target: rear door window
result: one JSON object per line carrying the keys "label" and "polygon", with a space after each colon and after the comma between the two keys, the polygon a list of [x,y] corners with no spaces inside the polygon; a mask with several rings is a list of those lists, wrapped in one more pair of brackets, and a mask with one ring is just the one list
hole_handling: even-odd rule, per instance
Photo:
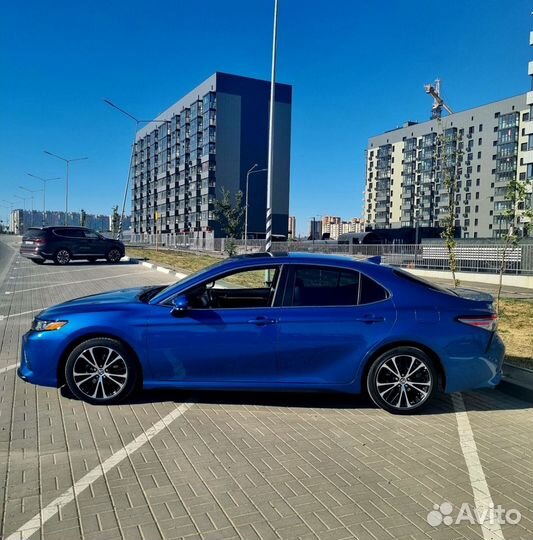
{"label": "rear door window", "polygon": [[288,305],[301,307],[308,306],[357,306],[359,290],[359,273],[355,271],[326,267],[297,266],[293,271],[292,288],[289,292]]}
{"label": "rear door window", "polygon": [[66,228],[62,229],[55,229],[54,232],[57,235],[62,237],[73,238],[84,238],[83,230],[79,229],[69,228]]}

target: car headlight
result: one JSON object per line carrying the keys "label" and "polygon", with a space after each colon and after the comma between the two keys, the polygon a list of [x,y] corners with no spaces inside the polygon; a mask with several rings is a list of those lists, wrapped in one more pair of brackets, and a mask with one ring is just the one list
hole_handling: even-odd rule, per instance
{"label": "car headlight", "polygon": [[67,324],[68,321],[52,321],[40,320],[34,319],[32,326],[32,330],[39,332],[59,330],[60,329]]}

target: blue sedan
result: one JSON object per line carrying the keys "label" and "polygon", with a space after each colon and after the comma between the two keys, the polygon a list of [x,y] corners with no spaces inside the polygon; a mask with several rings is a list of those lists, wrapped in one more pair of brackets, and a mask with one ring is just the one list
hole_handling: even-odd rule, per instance
{"label": "blue sedan", "polygon": [[500,380],[505,347],[496,332],[497,320],[490,295],[471,290],[441,288],[401,270],[369,261],[357,261],[349,258],[306,254],[262,254],[227,259],[167,287],[149,287],[119,290],[73,300],[44,310],[34,319],[31,330],[23,336],[21,364],[18,373],[23,380],[39,385],[58,387],[65,384],[76,397],[96,405],[122,402],[138,388],[155,389],[163,388],[249,390],[367,392],[376,405],[393,413],[406,414],[417,412],[427,405],[439,387],[448,392],[496,386]]}

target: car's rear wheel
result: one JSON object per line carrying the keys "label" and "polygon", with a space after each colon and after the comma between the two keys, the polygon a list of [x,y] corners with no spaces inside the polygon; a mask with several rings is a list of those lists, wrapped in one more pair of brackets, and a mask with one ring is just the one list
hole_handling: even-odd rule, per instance
{"label": "car's rear wheel", "polygon": [[66,249],[61,249],[57,250],[54,256],[54,262],[57,264],[61,265],[65,265],[69,263],[71,259],[71,255],[69,251]]}
{"label": "car's rear wheel", "polygon": [[122,257],[121,252],[117,249],[111,249],[108,253],[106,257],[107,261],[111,263],[118,263]]}
{"label": "car's rear wheel", "polygon": [[437,386],[437,373],[432,359],[423,351],[415,347],[397,347],[384,353],[373,362],[369,370],[367,380],[367,387],[369,395],[376,405],[394,414],[412,414],[421,410],[431,401]]}
{"label": "car's rear wheel", "polygon": [[36,264],[40,265],[44,264],[45,261],[41,259],[31,259],[32,262]]}
{"label": "car's rear wheel", "polygon": [[137,384],[139,373],[137,365],[128,349],[118,340],[107,338],[92,338],[78,345],[69,355],[65,365],[65,378],[68,388],[76,397],[89,403],[107,405],[121,402],[131,395]]}

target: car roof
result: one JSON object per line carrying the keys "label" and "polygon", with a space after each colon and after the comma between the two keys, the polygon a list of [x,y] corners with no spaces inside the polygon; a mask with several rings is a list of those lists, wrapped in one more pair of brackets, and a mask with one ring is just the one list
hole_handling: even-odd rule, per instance
{"label": "car roof", "polygon": [[283,252],[261,252],[234,256],[229,258],[228,261],[251,260],[264,262],[272,262],[272,259],[280,260],[285,260],[293,262],[297,261],[302,262],[316,263],[320,262],[329,263],[333,262],[344,263],[352,263],[356,261],[353,257],[342,255],[302,252]]}

